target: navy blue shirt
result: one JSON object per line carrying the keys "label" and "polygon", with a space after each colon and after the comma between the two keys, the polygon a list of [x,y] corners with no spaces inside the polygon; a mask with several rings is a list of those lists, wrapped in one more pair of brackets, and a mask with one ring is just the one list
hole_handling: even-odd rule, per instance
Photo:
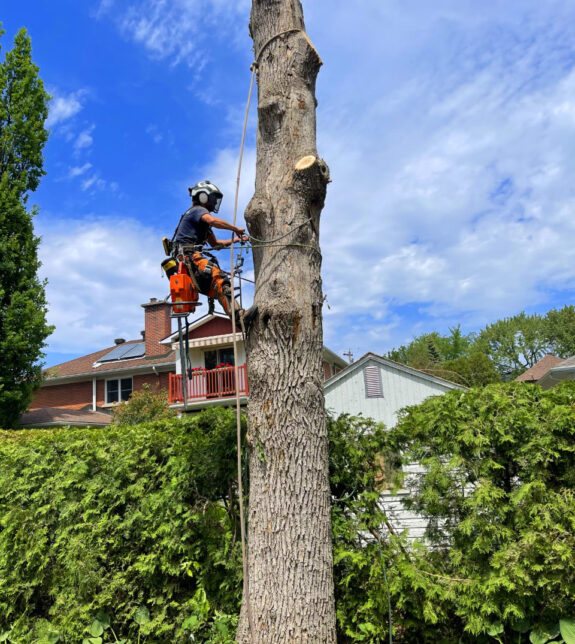
{"label": "navy blue shirt", "polygon": [[200,219],[202,216],[210,213],[207,209],[199,205],[195,205],[188,209],[182,217],[174,236],[174,242],[177,244],[204,244],[211,230],[209,225]]}

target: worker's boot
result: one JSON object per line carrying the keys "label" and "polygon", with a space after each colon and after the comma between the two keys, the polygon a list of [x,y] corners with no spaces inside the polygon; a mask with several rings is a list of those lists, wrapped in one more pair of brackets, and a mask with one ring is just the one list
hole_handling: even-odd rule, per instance
{"label": "worker's boot", "polygon": [[258,311],[258,306],[252,305],[249,309],[245,310],[241,309],[238,313],[240,313],[242,329],[246,335],[249,331]]}

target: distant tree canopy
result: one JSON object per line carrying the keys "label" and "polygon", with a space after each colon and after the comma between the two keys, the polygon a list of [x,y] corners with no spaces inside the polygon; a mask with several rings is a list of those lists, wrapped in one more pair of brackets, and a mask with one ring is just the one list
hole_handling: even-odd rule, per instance
{"label": "distant tree canopy", "polygon": [[546,315],[535,314],[529,315],[523,312],[518,315],[500,320],[488,326],[478,334],[475,344],[479,350],[489,356],[504,379],[512,379],[535,364],[548,353],[564,358],[575,354],[575,306],[571,305],[549,311]]}
{"label": "distant tree canopy", "polygon": [[449,335],[443,336],[436,332],[421,335],[417,337],[409,344],[390,351],[387,356],[393,360],[440,377],[468,386],[480,386],[499,381],[500,377],[494,364],[489,357],[475,348],[475,336],[471,334],[463,334],[459,325],[450,329]]}
{"label": "distant tree canopy", "polygon": [[43,174],[43,148],[49,135],[43,126],[48,114],[48,96],[38,75],[38,68],[32,63],[30,38],[23,28],[16,35],[13,48],[0,63],[0,426],[13,427],[29,404],[32,393],[41,381],[41,360],[45,340],[52,330],[46,323],[45,285],[36,276],[40,265],[37,254],[39,238],[34,235],[32,219],[37,209],[27,207],[29,193],[36,189]]}
{"label": "distant tree canopy", "polygon": [[392,350],[387,354],[390,359],[468,386],[481,386],[503,380],[511,380],[535,364],[548,353],[564,358],[575,355],[575,306],[567,305],[560,309],[552,309],[544,315],[536,314],[528,315],[524,312],[489,324],[477,334],[462,334],[460,325],[450,329],[449,335],[443,336],[436,332],[420,335],[408,344]]}

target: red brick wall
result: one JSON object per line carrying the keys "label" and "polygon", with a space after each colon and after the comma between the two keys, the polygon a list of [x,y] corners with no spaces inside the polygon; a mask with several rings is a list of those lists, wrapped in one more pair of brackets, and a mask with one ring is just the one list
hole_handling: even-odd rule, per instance
{"label": "red brick wall", "polygon": [[[162,389],[168,390],[169,386],[169,372],[163,373],[162,371],[158,376],[152,373],[143,375],[139,375],[133,376],[133,391],[137,391],[141,389],[143,384],[146,383],[150,385],[153,390]],[[97,380],[97,406],[100,407],[105,404],[105,379]]]}
{"label": "red brick wall", "polygon": [[103,406],[105,403],[105,380],[97,380],[96,389],[96,403],[98,408]]}
{"label": "red brick wall", "polygon": [[168,348],[158,343],[171,334],[171,309],[169,305],[163,302],[156,302],[150,301],[150,303],[143,304],[145,311],[145,347],[146,355],[150,356],[163,354],[167,352]]}
{"label": "red brick wall", "polygon": [[[32,410],[45,407],[72,409],[92,408],[92,380],[89,381],[43,387],[35,393],[29,409]],[[139,375],[133,377],[133,391],[141,389],[144,383],[149,384],[153,390],[162,389],[168,390],[169,384],[169,372],[163,372],[158,375],[153,374]],[[96,399],[97,407],[102,407],[105,403],[105,377],[96,381]]]}
{"label": "red brick wall", "polygon": [[196,329],[190,331],[190,339],[201,338],[220,335],[231,334],[232,332],[232,325],[231,320],[217,317],[213,319]]}
{"label": "red brick wall", "polygon": [[324,379],[325,380],[327,380],[331,375],[331,369],[330,364],[324,361],[323,363]]}
{"label": "red brick wall", "polygon": [[133,382],[133,387],[134,391],[141,389],[143,384],[149,384],[153,390],[163,389],[168,390],[169,384],[169,373],[161,373],[157,376],[154,374],[148,374],[134,377]]}
{"label": "red brick wall", "polygon": [[43,387],[35,393],[31,404],[29,408],[31,410],[46,407],[73,409],[83,409],[92,405],[92,381],[82,382]]}

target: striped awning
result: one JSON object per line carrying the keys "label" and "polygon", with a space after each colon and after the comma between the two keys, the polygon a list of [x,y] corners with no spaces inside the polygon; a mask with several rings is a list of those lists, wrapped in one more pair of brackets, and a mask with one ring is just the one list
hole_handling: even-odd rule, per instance
{"label": "striped awning", "polygon": [[[230,333],[222,335],[212,336],[194,339],[193,338],[189,340],[189,344],[190,348],[195,347],[201,347],[219,345],[225,344],[229,344],[233,343],[234,339],[234,335]],[[235,337],[236,341],[242,341],[242,332],[236,332]]]}

